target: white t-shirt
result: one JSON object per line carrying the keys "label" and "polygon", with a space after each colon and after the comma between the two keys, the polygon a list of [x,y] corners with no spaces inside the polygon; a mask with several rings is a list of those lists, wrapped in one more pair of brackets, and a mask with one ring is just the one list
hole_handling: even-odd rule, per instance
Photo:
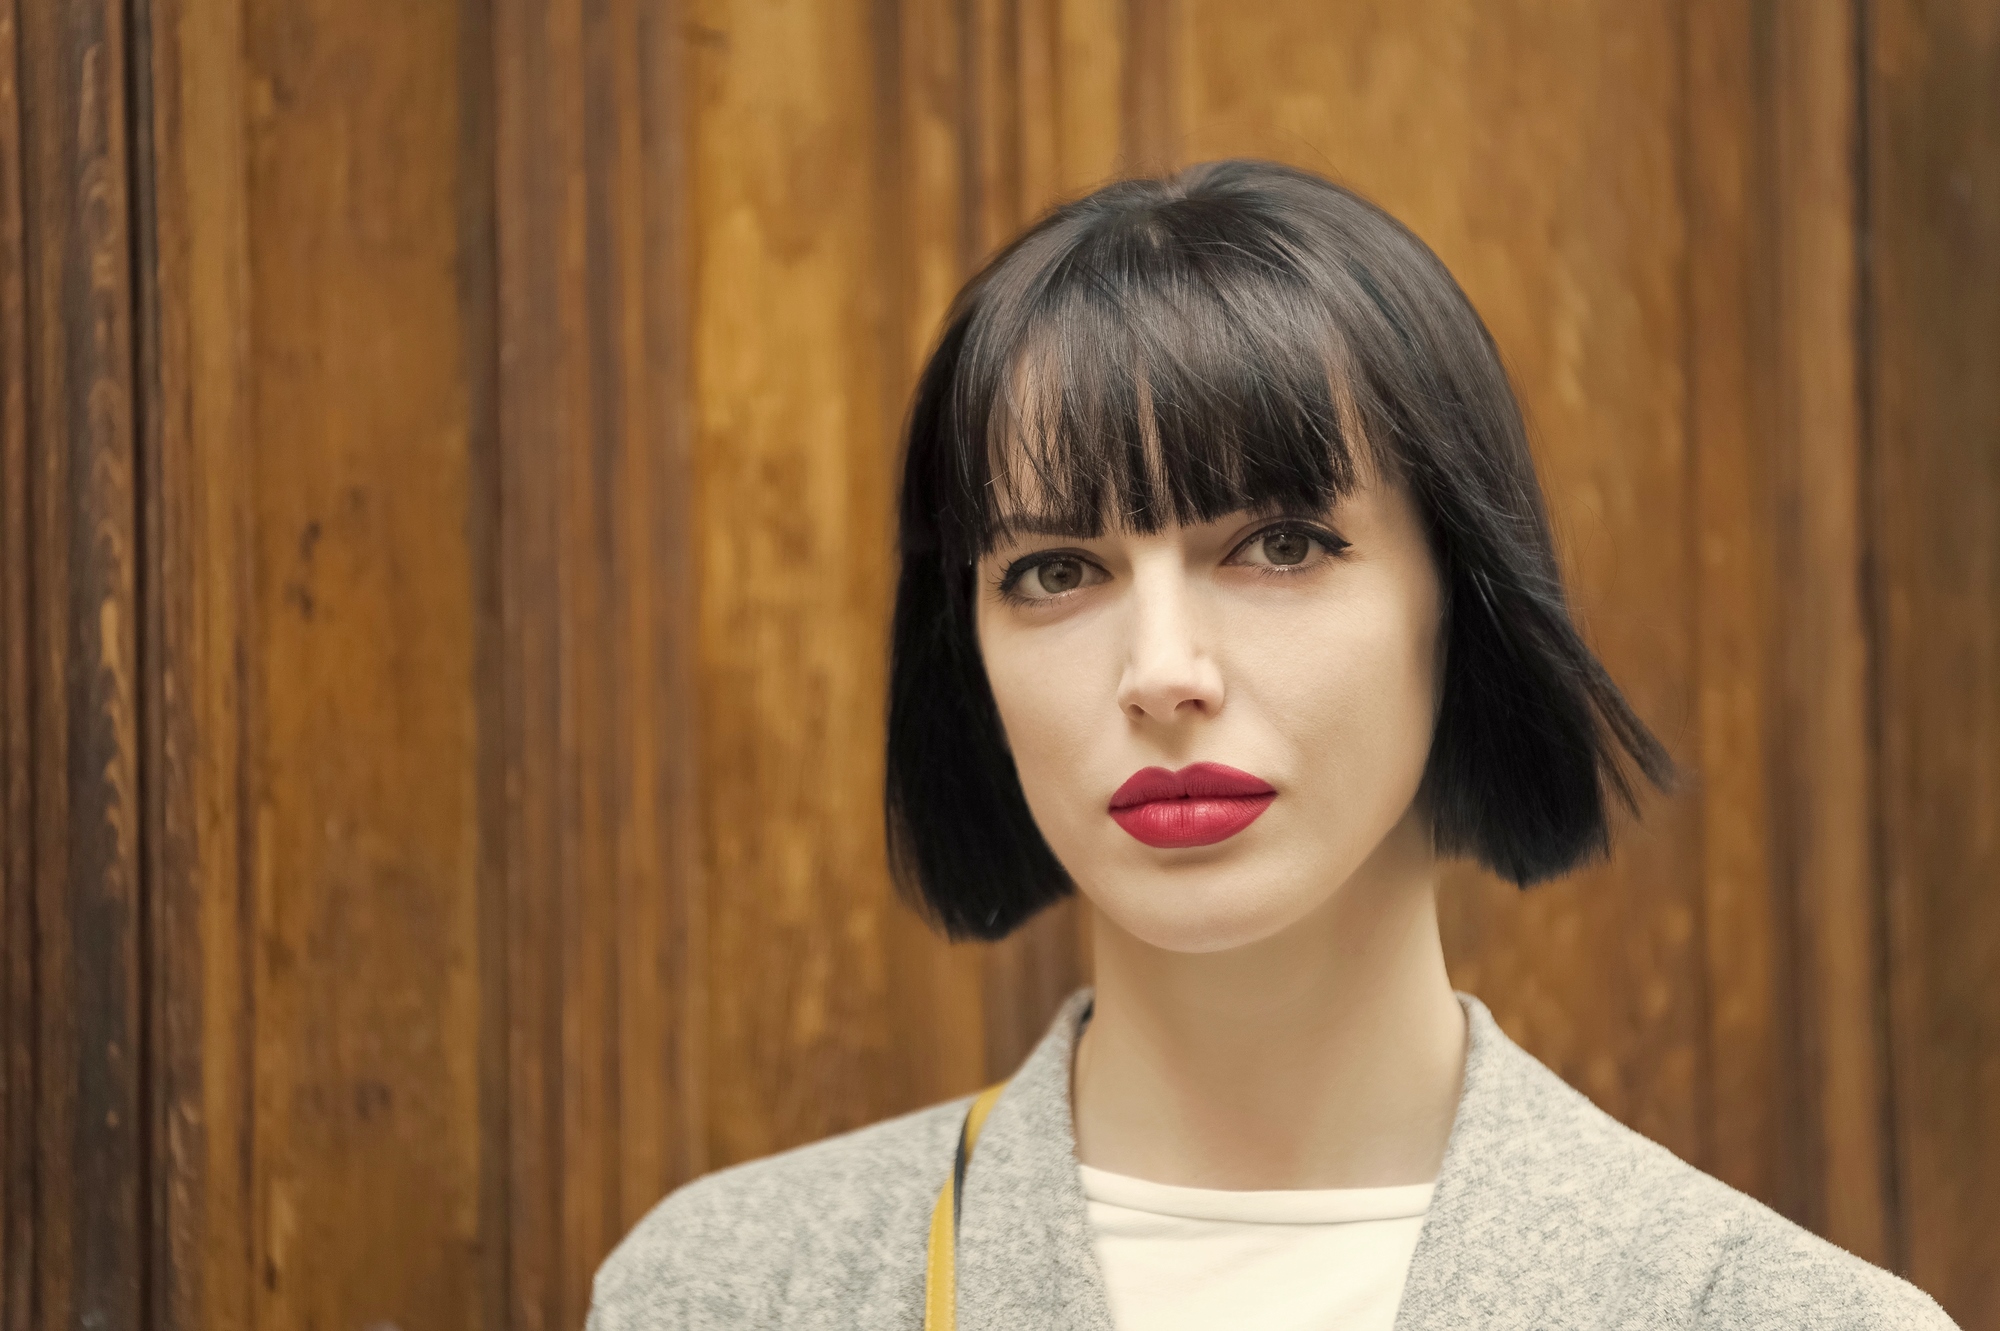
{"label": "white t-shirt", "polygon": [[1213,1190],[1166,1185],[1079,1166],[1095,1243],[1117,1331],[1389,1331],[1435,1183],[1358,1189],[1258,1191]]}

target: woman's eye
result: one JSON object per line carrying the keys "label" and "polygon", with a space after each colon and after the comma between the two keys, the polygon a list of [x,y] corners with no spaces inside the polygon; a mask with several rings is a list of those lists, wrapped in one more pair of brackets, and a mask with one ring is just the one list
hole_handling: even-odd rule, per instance
{"label": "woman's eye", "polygon": [[1038,560],[1004,577],[1001,588],[1002,593],[1017,599],[1034,600],[1053,598],[1103,580],[1101,570],[1087,560],[1077,556],[1053,555]]}
{"label": "woman's eye", "polygon": [[1331,553],[1339,547],[1333,538],[1315,535],[1311,530],[1292,527],[1273,527],[1250,537],[1232,557],[1230,561],[1261,567],[1292,568],[1315,562],[1317,556]]}

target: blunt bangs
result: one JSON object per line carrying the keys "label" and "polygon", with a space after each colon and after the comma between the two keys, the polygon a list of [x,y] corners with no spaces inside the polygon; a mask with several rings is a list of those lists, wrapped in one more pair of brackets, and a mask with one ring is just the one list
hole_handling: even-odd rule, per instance
{"label": "blunt bangs", "polygon": [[1635,803],[1629,766],[1658,786],[1672,781],[1673,765],[1582,639],[1571,619],[1520,412],[1487,329],[1441,262],[1407,228],[1355,194],[1316,176],[1272,163],[1238,160],[1193,166],[1167,179],[1120,181],[1052,212],[989,263],[962,291],[919,381],[908,423],[899,509],[900,572],[892,633],[885,797],[891,864],[905,896],[950,937],[998,938],[1074,887],[1029,814],[978,650],[973,566],[1013,525],[1093,537],[1113,526],[1144,533],[1248,510],[1322,511],[1372,469],[1406,484],[1424,521],[1444,590],[1442,699],[1419,797],[1440,854],[1469,856],[1523,887],[1565,872],[1609,847],[1608,800]]}
{"label": "blunt bangs", "polygon": [[982,294],[959,359],[948,446],[958,473],[949,557],[975,560],[1004,535],[1010,520],[1046,530],[1098,536],[1110,525],[1144,533],[1266,507],[1318,512],[1353,486],[1363,433],[1340,373],[1346,356],[1341,329],[1314,300],[1296,247],[1277,228],[1232,238],[1224,211],[1188,208],[1169,225],[1141,217],[1110,227],[1056,226],[1043,243],[1071,241],[1051,263],[1022,272],[1002,267]]}

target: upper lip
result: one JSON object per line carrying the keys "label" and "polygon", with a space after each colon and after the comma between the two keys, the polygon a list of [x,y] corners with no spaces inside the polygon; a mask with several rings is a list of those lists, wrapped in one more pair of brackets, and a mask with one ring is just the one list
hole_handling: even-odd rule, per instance
{"label": "upper lip", "polygon": [[1250,774],[1219,763],[1199,762],[1176,771],[1156,766],[1141,769],[1125,781],[1112,796],[1109,807],[1114,810],[1162,800],[1213,798],[1243,798],[1277,793],[1270,784]]}

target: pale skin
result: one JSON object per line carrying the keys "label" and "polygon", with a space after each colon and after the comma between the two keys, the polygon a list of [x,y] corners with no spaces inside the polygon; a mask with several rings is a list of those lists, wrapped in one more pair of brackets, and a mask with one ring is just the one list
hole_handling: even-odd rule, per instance
{"label": "pale skin", "polygon": [[[1439,576],[1413,504],[1402,487],[1373,472],[1325,514],[1241,514],[1149,534],[1016,534],[979,561],[978,642],[1031,812],[1084,899],[1094,948],[1095,1008],[1073,1062],[1072,1097],[1080,1162],[1157,1182],[1220,1189],[1348,1188],[1423,1183],[1437,1177],[1459,1094],[1465,1051],[1465,1021],[1445,969],[1437,918],[1438,863],[1416,795],[1435,722],[1442,606]],[[1163,850],[1133,840],[1106,812],[1111,793],[1138,768],[1218,761],[1262,778],[1279,792],[1259,820],[1219,845]]]}

